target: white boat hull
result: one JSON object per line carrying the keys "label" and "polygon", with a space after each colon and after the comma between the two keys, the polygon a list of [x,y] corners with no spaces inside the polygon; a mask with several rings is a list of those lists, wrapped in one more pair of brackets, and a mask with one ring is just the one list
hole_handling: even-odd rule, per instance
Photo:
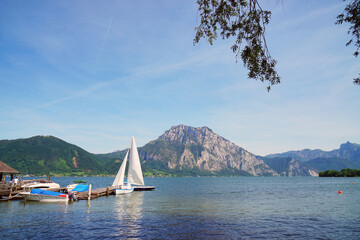
{"label": "white boat hull", "polygon": [[120,188],[116,188],[118,189],[115,189],[115,194],[117,195],[126,194],[130,193],[134,191],[134,188],[124,189]]}
{"label": "white boat hull", "polygon": [[25,189],[40,189],[52,191],[58,191],[60,189],[60,185],[56,183],[52,182],[45,183],[37,182],[31,182],[33,183],[29,183],[22,186]]}
{"label": "white boat hull", "polygon": [[19,195],[21,195],[24,199],[32,201],[49,202],[68,202],[69,199],[67,194],[65,194],[58,196],[44,195],[36,194],[32,194],[29,192],[20,192]]}

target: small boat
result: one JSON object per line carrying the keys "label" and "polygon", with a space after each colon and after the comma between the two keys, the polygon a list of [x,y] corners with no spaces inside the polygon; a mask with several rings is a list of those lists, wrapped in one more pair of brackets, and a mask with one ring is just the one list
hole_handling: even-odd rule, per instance
{"label": "small boat", "polygon": [[68,202],[69,198],[69,195],[67,194],[50,191],[39,189],[32,189],[31,192],[21,192],[18,194],[24,198],[24,199],[33,201],[48,202]]}
{"label": "small boat", "polygon": [[124,183],[125,172],[127,161],[129,151],[127,151],[126,155],[121,165],[113,183],[112,186],[115,187],[115,194],[121,194],[130,193],[134,191],[134,185],[144,185],[144,183],[142,171],[139,156],[136,145],[135,140],[133,135],[132,138],[130,151],[130,155],[129,166],[128,170],[127,183]]}
{"label": "small boat", "polygon": [[80,192],[90,191],[89,190],[89,185],[80,184],[76,184],[78,185],[74,187],[69,193]]}
{"label": "small boat", "polygon": [[41,189],[45,190],[56,191],[60,190],[60,185],[54,182],[48,180],[42,179],[38,179],[34,180],[26,180],[22,181],[22,183],[21,187],[24,189]]}
{"label": "small boat", "polygon": [[82,180],[75,180],[74,179],[73,184],[69,184],[66,188],[66,192],[69,192],[73,190],[78,184],[82,184],[87,183],[86,181]]}

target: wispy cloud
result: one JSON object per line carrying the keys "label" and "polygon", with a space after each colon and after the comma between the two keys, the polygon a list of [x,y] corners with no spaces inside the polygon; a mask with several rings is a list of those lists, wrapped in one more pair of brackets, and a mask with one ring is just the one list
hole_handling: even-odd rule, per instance
{"label": "wispy cloud", "polygon": [[23,109],[15,113],[21,113],[30,112],[44,108],[61,103],[72,100],[76,98],[78,98],[83,97],[92,93],[104,87],[108,86],[111,82],[99,82],[81,90],[77,91],[73,94],[66,97],[50,101],[33,107],[25,109]]}
{"label": "wispy cloud", "polygon": [[101,46],[100,49],[99,53],[96,59],[95,65],[94,66],[92,74],[93,72],[93,76],[94,75],[97,69],[98,64],[102,53],[107,39],[108,37],[109,31],[111,27],[113,20],[113,16],[112,16],[108,25],[103,41]]}
{"label": "wispy cloud", "polygon": [[[41,104],[19,111],[19,113],[24,112],[28,112],[37,110],[79,98],[84,97],[88,95],[93,94],[101,89],[103,89],[119,85],[124,85],[133,86],[134,91],[141,91],[141,82],[146,81],[150,81],[151,79],[155,79],[165,75],[176,73],[190,67],[193,69],[194,67],[200,69],[209,65],[216,64],[222,61],[222,59],[217,57],[223,52],[225,47],[221,48],[217,48],[204,51],[188,58],[184,58],[182,61],[170,63],[156,63],[149,65],[134,68],[128,75],[108,81],[97,82],[82,89],[75,91],[70,95]],[[166,85],[171,81],[169,80],[163,83]],[[162,82],[157,84],[161,84],[153,87],[161,86]]]}

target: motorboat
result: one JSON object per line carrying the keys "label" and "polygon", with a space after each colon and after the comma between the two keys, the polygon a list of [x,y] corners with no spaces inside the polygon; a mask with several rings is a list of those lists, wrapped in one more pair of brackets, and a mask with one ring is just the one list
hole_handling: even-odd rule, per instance
{"label": "motorboat", "polygon": [[40,189],[52,191],[56,191],[60,190],[60,185],[57,183],[44,179],[35,179],[33,180],[25,180],[21,182],[21,187],[26,190],[27,189]]}
{"label": "motorboat", "polygon": [[69,195],[64,193],[55,192],[41,189],[33,189],[29,192],[20,192],[19,195],[23,197],[26,200],[34,201],[47,202],[68,202],[69,200]]}

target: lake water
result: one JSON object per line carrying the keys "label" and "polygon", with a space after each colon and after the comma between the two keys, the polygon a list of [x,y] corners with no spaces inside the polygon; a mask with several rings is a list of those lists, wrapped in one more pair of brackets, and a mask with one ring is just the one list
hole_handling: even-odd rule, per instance
{"label": "lake water", "polygon": [[[89,205],[86,200],[68,204],[58,203],[45,203],[16,201],[0,202],[0,239],[120,239],[124,238],[143,239],[360,239],[360,179],[356,178],[266,177],[208,177],[192,178],[145,178],[145,183],[156,187],[155,191],[143,192],[135,192],[131,194],[105,197],[92,200]],[[94,188],[110,186],[114,178],[102,177],[74,178],[66,177],[53,177],[52,180],[64,187],[76,179],[82,179],[92,184]],[[340,189],[343,193],[339,194]]]}

